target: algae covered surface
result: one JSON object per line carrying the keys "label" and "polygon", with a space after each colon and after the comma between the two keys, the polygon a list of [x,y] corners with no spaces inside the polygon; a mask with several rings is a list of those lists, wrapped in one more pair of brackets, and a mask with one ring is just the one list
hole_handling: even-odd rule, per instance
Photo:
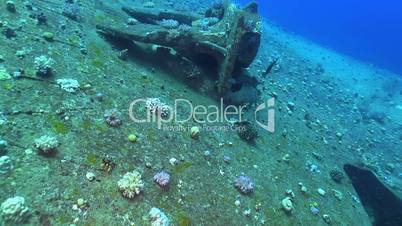
{"label": "algae covered surface", "polygon": [[[402,147],[401,124],[398,120],[402,116],[401,91],[402,81],[389,72],[361,63],[318,46],[285,32],[267,21],[263,21],[262,38],[258,55],[248,70],[257,81],[258,98],[255,103],[248,103],[243,113],[246,119],[253,121],[256,107],[270,98],[275,98],[275,132],[269,132],[254,123],[255,132],[242,136],[235,130],[213,130],[221,126],[233,128],[233,122],[221,122],[205,125],[194,120],[184,122],[168,122],[164,126],[182,126],[180,130],[158,128],[157,122],[139,123],[133,120],[130,113],[143,115],[150,109],[143,105],[133,110],[129,105],[136,99],[156,98],[170,106],[178,99],[187,99],[195,106],[220,106],[220,101],[204,92],[195,89],[153,58],[154,48],[131,47],[127,57],[122,57],[126,44],[108,40],[97,32],[96,26],[102,23],[127,25],[128,15],[121,11],[121,7],[128,4],[149,9],[160,7],[203,14],[210,5],[209,1],[101,1],[14,1],[15,12],[9,8],[10,1],[0,0],[0,139],[8,144],[1,143],[0,155],[10,157],[12,166],[1,164],[0,203],[14,196],[24,197],[29,214],[17,223],[10,223],[2,214],[1,225],[152,225],[151,208],[156,207],[165,213],[171,225],[371,225],[370,219],[352,185],[342,169],[345,163],[361,164],[375,172],[382,181],[397,193],[401,193],[401,158],[397,151]],[[130,200],[122,194],[117,183],[126,172],[140,172],[144,186],[139,194]],[[163,188],[154,182],[154,174],[164,170],[171,175],[169,186]],[[252,179],[251,192],[244,192],[236,186],[235,179],[242,175]],[[38,145],[38,139],[44,136],[54,137],[57,141],[51,147]],[[50,58],[55,62],[38,65],[40,55]],[[188,109],[178,108],[175,114],[183,118],[189,113]],[[291,201],[291,210],[286,210],[283,202],[288,196]],[[268,73],[264,73],[274,58],[278,60]],[[66,9],[64,4],[77,4],[78,9]],[[41,23],[41,15],[46,16],[46,23]],[[50,73],[50,76],[42,76],[37,72]],[[257,116],[263,123],[266,116]]]}

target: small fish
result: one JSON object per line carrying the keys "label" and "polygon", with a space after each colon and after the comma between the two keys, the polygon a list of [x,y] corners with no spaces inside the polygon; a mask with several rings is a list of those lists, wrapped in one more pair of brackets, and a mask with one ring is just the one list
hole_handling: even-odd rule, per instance
{"label": "small fish", "polygon": [[272,61],[266,70],[263,74],[264,77],[268,76],[266,75],[269,74],[272,70],[272,69],[276,64],[278,61],[278,59],[276,59]]}

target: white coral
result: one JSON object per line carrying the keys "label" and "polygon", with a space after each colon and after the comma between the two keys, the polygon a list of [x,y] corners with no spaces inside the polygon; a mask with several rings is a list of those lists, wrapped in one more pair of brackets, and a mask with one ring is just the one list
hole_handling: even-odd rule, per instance
{"label": "white coral", "polygon": [[36,57],[34,62],[36,71],[38,75],[44,76],[51,75],[53,72],[53,66],[55,63],[55,61],[51,58],[47,56],[43,55]]}
{"label": "white coral", "polygon": [[59,143],[56,137],[46,135],[39,138],[34,141],[34,147],[40,152],[44,154],[49,154],[55,151],[59,145]]}
{"label": "white coral", "polygon": [[171,19],[164,19],[158,23],[160,24],[160,25],[165,28],[170,29],[175,29],[179,27],[180,23],[178,21]]}
{"label": "white coral", "polygon": [[61,89],[65,90],[65,91],[70,93],[74,93],[79,90],[80,86],[78,81],[74,79],[57,79],[56,81],[58,85],[59,85]]}
{"label": "white coral", "polygon": [[10,198],[3,202],[0,207],[0,214],[1,216],[6,222],[11,223],[21,223],[26,221],[30,214],[30,212],[29,208],[25,206],[25,200],[23,197],[17,196],[16,197]]}
{"label": "white coral", "polygon": [[0,159],[0,175],[4,174],[8,174],[13,168],[13,165],[10,157],[6,156],[1,156]]}
{"label": "white coral", "polygon": [[164,103],[158,98],[147,98],[146,103],[146,107],[150,112],[154,114],[159,115],[163,118],[166,118],[169,114],[169,110],[170,112],[169,106]]}
{"label": "white coral", "polygon": [[170,225],[170,221],[166,214],[159,209],[154,207],[150,210],[149,215],[149,217],[151,221],[151,225],[154,226],[168,226]]}
{"label": "white coral", "polygon": [[128,172],[118,181],[118,185],[119,189],[122,193],[123,196],[130,199],[134,198],[136,195],[140,194],[144,187],[144,184],[142,180],[141,175],[138,171],[134,171],[132,172]]}

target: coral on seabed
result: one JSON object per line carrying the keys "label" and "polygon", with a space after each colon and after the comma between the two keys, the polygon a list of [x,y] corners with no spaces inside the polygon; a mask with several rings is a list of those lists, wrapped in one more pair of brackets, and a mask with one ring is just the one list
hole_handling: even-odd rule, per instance
{"label": "coral on seabed", "polygon": [[128,172],[118,181],[118,185],[119,189],[124,197],[131,199],[133,198],[141,192],[144,188],[144,184],[142,180],[141,175],[138,171],[134,171],[132,172]]}
{"label": "coral on seabed", "polygon": [[30,211],[28,207],[26,207],[24,198],[19,196],[15,196],[17,197],[9,198],[1,204],[0,209],[0,214],[4,221],[13,225],[20,223],[26,222],[30,214]]}
{"label": "coral on seabed", "polygon": [[4,67],[0,67],[0,81],[2,80],[6,80],[11,79],[11,76],[10,75]]}
{"label": "coral on seabed", "polygon": [[149,217],[151,221],[151,225],[154,226],[168,226],[170,225],[170,221],[166,214],[159,209],[154,207],[150,210],[149,215]]}
{"label": "coral on seabed", "polygon": [[287,213],[291,213],[291,212],[293,209],[293,203],[291,197],[288,197],[284,198],[281,202],[282,209]]}
{"label": "coral on seabed", "polygon": [[80,86],[77,80],[73,79],[57,79],[56,82],[60,87],[62,89],[66,91],[66,92],[73,93],[79,90]]}
{"label": "coral on seabed", "polygon": [[167,117],[169,114],[169,107],[165,104],[158,98],[148,98],[146,101],[146,107],[151,113],[159,115],[163,118]]}
{"label": "coral on seabed", "polygon": [[255,184],[251,178],[247,176],[242,175],[238,177],[237,177],[234,182],[234,186],[242,193],[245,194],[249,194],[253,192],[255,187]]}
{"label": "coral on seabed", "polygon": [[0,159],[0,175],[8,174],[13,168],[13,165],[10,157],[8,156],[1,156]]}
{"label": "coral on seabed", "polygon": [[112,127],[120,127],[118,126],[122,125],[121,114],[117,109],[113,108],[113,109],[106,110],[104,114],[104,118],[107,124]]}
{"label": "coral on seabed", "polygon": [[58,146],[59,146],[59,143],[56,137],[51,136],[47,135],[45,135],[37,139],[35,139],[34,144],[35,149],[40,153],[43,154],[51,154],[56,151]]}
{"label": "coral on seabed", "polygon": [[165,187],[169,185],[170,181],[170,174],[164,171],[162,171],[155,174],[153,178],[156,183],[161,187]]}
{"label": "coral on seabed", "polygon": [[16,7],[14,2],[10,0],[6,2],[6,9],[11,12],[14,13],[16,12]]}
{"label": "coral on seabed", "polygon": [[51,76],[54,72],[53,66],[55,63],[55,61],[51,58],[47,56],[43,55],[40,56],[35,58],[34,65],[35,63],[35,69],[38,76],[42,76],[46,77],[47,76]]}
{"label": "coral on seabed", "polygon": [[247,121],[243,121],[241,122],[237,122],[235,123],[235,127],[237,130],[239,137],[245,141],[250,142],[254,140],[258,137],[258,132],[254,125],[251,122]]}

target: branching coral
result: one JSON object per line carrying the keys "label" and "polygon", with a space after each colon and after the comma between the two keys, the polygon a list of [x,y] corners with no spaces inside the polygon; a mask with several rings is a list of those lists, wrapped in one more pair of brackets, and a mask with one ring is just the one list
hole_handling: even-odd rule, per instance
{"label": "branching coral", "polygon": [[141,192],[144,188],[144,184],[142,180],[141,174],[137,171],[132,171],[134,172],[128,172],[118,181],[118,185],[119,189],[124,197],[131,199],[135,197],[137,195],[141,193]]}
{"label": "branching coral", "polygon": [[47,56],[43,55],[40,56],[35,58],[34,65],[35,63],[35,69],[38,76],[42,76],[46,77],[47,76],[51,76],[54,72],[53,66],[55,63],[55,61],[51,58]]}
{"label": "branching coral", "polygon": [[56,151],[58,146],[59,146],[59,143],[56,137],[46,135],[34,140],[34,145],[35,149],[41,154],[51,154]]}

